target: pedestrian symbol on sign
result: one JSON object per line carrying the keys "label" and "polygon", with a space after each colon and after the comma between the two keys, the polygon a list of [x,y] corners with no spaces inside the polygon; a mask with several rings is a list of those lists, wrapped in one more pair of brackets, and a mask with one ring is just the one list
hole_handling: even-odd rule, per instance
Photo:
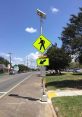
{"label": "pedestrian symbol on sign", "polygon": [[43,47],[45,51],[45,44],[44,46],[45,42],[41,37],[40,39],[40,43],[39,41],[40,47],[40,51],[42,48]]}
{"label": "pedestrian symbol on sign", "polygon": [[42,53],[44,53],[48,48],[51,44],[51,43],[47,38],[42,35],[40,35],[38,39],[37,37],[37,39],[33,44],[34,47]]}

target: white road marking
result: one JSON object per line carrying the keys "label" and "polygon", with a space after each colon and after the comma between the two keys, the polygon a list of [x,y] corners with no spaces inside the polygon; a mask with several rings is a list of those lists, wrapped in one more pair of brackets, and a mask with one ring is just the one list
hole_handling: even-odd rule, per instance
{"label": "white road marking", "polygon": [[32,74],[28,76],[20,82],[13,87],[5,93],[4,94],[0,96],[0,100],[2,98],[7,94],[18,86],[26,80],[30,78],[33,74]]}

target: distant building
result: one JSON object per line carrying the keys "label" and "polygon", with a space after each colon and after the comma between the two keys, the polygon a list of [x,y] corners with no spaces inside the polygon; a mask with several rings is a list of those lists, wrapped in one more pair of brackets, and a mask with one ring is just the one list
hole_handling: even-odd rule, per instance
{"label": "distant building", "polygon": [[7,68],[4,64],[0,64],[0,71],[4,72],[5,70],[6,72]]}

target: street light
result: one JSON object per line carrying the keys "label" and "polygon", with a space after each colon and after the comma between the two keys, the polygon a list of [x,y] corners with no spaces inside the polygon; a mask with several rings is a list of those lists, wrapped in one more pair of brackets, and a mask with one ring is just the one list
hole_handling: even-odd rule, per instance
{"label": "street light", "polygon": [[46,19],[46,13],[45,13],[42,11],[38,9],[37,10],[37,14],[40,18],[40,34],[44,33],[43,32],[42,27],[43,19]]}
{"label": "street light", "polygon": [[38,9],[37,8],[37,13],[41,18],[45,19],[46,18],[46,14],[42,11]]}
{"label": "street light", "polygon": [[[43,91],[43,95],[41,101],[42,101],[46,102],[47,101],[47,97],[45,91],[45,84],[44,80],[45,72],[45,67],[41,66],[40,69],[41,74],[42,78],[42,83]],[[46,13],[45,13],[42,11],[38,9],[37,10],[37,14],[40,18],[40,35],[44,34],[43,33],[42,27],[43,19],[46,19]],[[43,56],[43,54],[40,55]]]}

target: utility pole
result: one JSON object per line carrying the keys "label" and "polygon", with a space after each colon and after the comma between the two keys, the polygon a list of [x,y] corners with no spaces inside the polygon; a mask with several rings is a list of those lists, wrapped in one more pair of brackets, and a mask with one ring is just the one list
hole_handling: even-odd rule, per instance
{"label": "utility pole", "polygon": [[26,59],[27,65],[28,68],[28,55]]}
{"label": "utility pole", "polygon": [[31,57],[30,64],[31,68],[33,68],[33,59]]}
{"label": "utility pole", "polygon": [[7,53],[9,54],[9,58],[10,66],[10,71],[11,69],[12,64],[11,61],[11,57],[12,53]]}

